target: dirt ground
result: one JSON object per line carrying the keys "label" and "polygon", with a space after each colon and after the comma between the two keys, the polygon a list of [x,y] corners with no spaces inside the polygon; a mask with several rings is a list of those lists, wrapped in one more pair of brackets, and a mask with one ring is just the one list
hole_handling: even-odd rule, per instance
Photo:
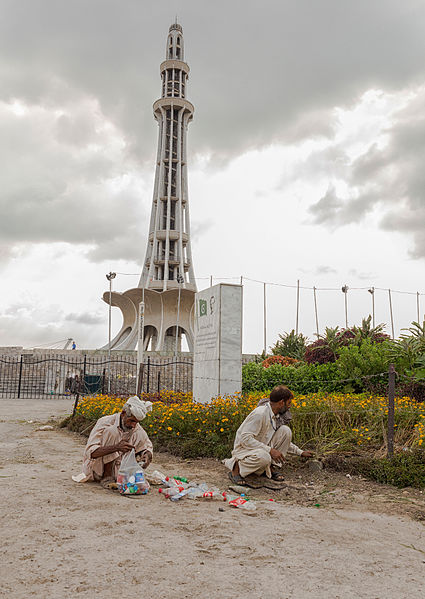
{"label": "dirt ground", "polygon": [[[245,599],[300,599],[401,598],[423,595],[423,579],[425,572],[425,502],[423,492],[409,489],[403,491],[325,470],[313,475],[302,461],[288,463],[288,488],[281,491],[254,490],[250,493],[258,508],[253,516],[217,502],[183,500],[176,503],[163,499],[154,488],[146,497],[126,498],[93,484],[75,484],[70,475],[80,473],[84,439],[61,429],[38,431],[40,426],[68,413],[72,407],[71,400],[0,400],[0,476],[1,556],[0,593],[18,598],[112,597]],[[215,484],[225,491],[228,481],[226,471],[220,463],[212,460],[181,460],[166,454],[156,454],[153,466],[165,472]]]}

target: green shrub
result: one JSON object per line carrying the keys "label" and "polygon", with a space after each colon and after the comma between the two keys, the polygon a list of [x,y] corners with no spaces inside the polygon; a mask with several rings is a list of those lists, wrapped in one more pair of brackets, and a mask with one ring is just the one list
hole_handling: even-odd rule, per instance
{"label": "green shrub", "polygon": [[286,367],[276,364],[266,369],[260,364],[250,363],[243,366],[242,371],[242,389],[244,392],[261,391],[267,391],[280,384],[285,384],[295,393],[312,393],[322,391],[339,391],[343,390],[344,384],[339,381],[340,378],[336,364],[332,363],[324,364],[303,364],[297,367],[290,366]]}
{"label": "green shrub", "polygon": [[[347,386],[354,392],[360,392],[370,389],[376,389],[377,385],[381,384],[385,385],[389,382],[387,374],[390,360],[387,341],[378,344],[373,342],[369,339],[365,339],[358,345],[352,345],[340,348],[339,353],[339,357],[336,363],[339,376],[342,379],[361,379],[349,381]],[[368,380],[362,379],[361,377],[380,374],[385,373],[382,377],[374,377]]]}

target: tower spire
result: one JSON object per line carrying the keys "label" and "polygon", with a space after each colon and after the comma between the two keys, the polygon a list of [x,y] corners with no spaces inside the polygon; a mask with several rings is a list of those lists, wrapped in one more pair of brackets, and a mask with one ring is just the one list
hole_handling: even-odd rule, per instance
{"label": "tower spire", "polygon": [[184,59],[184,49],[183,30],[177,21],[170,26],[166,46],[166,59],[160,66],[162,86],[161,98],[153,104],[154,115],[159,127],[156,173],[149,233],[145,259],[139,287],[165,291],[179,286],[178,277],[183,278],[183,288],[196,290],[190,243],[187,173],[187,127],[193,117],[194,107],[186,98],[186,92],[189,68]]}
{"label": "tower spire", "polygon": [[145,350],[149,348],[156,351],[178,351],[181,347],[182,335],[185,335],[189,350],[193,348],[194,333],[193,329],[194,299],[196,288],[191,252],[187,173],[187,130],[194,113],[194,107],[186,98],[189,67],[184,60],[184,49],[183,30],[177,19],[168,29],[165,59],[160,66],[161,82],[161,97],[153,105],[154,116],[158,124],[158,144],[153,198],[146,252],[138,287],[121,293],[108,291],[103,296],[104,301],[120,308],[123,318],[121,330],[106,348],[127,350],[134,349],[140,341],[139,328],[140,302],[144,304],[143,346]]}

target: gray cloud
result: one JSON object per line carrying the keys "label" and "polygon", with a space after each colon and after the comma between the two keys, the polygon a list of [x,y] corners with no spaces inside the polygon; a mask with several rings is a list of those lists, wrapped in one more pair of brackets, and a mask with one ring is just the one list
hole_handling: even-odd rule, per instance
{"label": "gray cloud", "polygon": [[314,270],[314,274],[320,275],[325,274],[333,274],[337,273],[337,270],[329,266],[325,265],[320,265]]}
{"label": "gray cloud", "polygon": [[91,325],[103,323],[105,322],[105,316],[98,313],[94,313],[85,312],[81,313],[70,313],[65,316],[64,320],[80,324],[87,325]]}
{"label": "gray cloud", "polygon": [[[370,212],[379,207],[380,225],[386,231],[399,231],[412,234],[413,245],[410,250],[411,255],[416,258],[425,257],[425,171],[423,164],[425,153],[425,87],[421,87],[417,92],[414,98],[395,116],[393,125],[386,130],[388,140],[385,146],[380,148],[375,144],[353,162],[346,173],[345,179],[349,186],[349,198],[343,199],[337,196],[334,186],[330,185],[325,195],[316,203],[311,206],[309,210],[316,224],[342,225],[360,221]],[[341,172],[330,162],[328,166],[331,176],[341,176]],[[334,148],[343,155],[344,149]]]}
{"label": "gray cloud", "polygon": [[105,342],[105,319],[95,313],[65,314],[59,306],[53,305],[39,307],[32,302],[23,301],[7,306],[0,315],[0,346],[10,345],[28,347],[39,347],[45,345],[52,345],[62,340],[65,345],[65,340],[71,337],[77,341],[84,340],[86,347],[98,347]]}
{"label": "gray cloud", "polygon": [[334,222],[343,205],[343,201],[337,197],[336,192],[333,186],[330,186],[325,194],[317,203],[310,207],[310,211],[314,218],[314,222],[317,224],[322,224],[326,222]]}
{"label": "gray cloud", "polygon": [[4,167],[0,174],[0,233],[4,242],[65,242],[94,245],[94,249],[88,253],[89,259],[97,261],[113,257],[140,261],[142,254],[139,246],[144,237],[151,199],[133,162],[124,156],[119,138],[108,130],[107,123],[96,113],[93,104],[84,102],[77,106],[74,114],[55,116],[54,111],[36,108],[18,116],[10,113],[6,106],[0,106],[0,126],[3,132],[3,144],[0,148],[0,159]]}
{"label": "gray cloud", "polygon": [[357,270],[359,269],[351,268],[348,272],[349,275],[356,278],[356,279],[366,281],[372,281],[377,279],[377,274],[372,272],[364,272]]}
{"label": "gray cloud", "polygon": [[[323,118],[329,108],[353,102],[371,83],[391,89],[407,85],[423,72],[424,6],[420,3],[404,5],[394,0],[387,0],[384,12],[381,5],[361,0],[355,3],[334,1],[283,3],[265,0],[259,12],[257,2],[236,0],[230,3],[220,0],[208,9],[195,0],[190,0],[180,7],[179,19],[184,27],[187,59],[192,69],[189,94],[197,109],[190,140],[194,151],[234,152],[285,138],[311,136],[316,131],[326,135],[330,126]],[[63,102],[65,85],[71,98],[81,94],[98,99],[103,113],[121,130],[137,159],[151,155],[155,134],[150,105],[159,95],[158,65],[163,58],[167,28],[175,12],[175,2],[166,0],[153,6],[130,0],[118,3],[113,0],[75,0],[71,4],[52,0],[3,0],[3,17],[0,32],[0,71],[3,83],[1,93],[4,100],[19,97],[31,103]]]}
{"label": "gray cloud", "polygon": [[[75,0],[67,3],[54,0],[2,0],[0,27],[0,102],[20,101],[28,107],[28,113],[17,117],[0,106],[0,158],[3,168],[0,177],[0,232],[5,242],[66,242],[90,245],[89,260],[122,259],[142,261],[152,190],[142,188],[142,181],[152,182],[156,133],[151,107],[160,94],[159,65],[163,59],[168,26],[175,13],[175,3],[169,0],[148,5],[134,0]],[[326,0],[315,3],[305,0],[295,3],[265,0],[260,11],[254,0],[219,1],[208,7],[195,0],[188,0],[178,11],[185,32],[186,58],[192,68],[187,97],[194,102],[196,111],[189,137],[189,154],[211,153],[210,168],[220,168],[228,158],[248,149],[283,141],[288,144],[315,137],[332,139],[336,124],[334,106],[353,106],[370,86],[397,91],[424,79],[425,69],[423,60],[425,8],[421,2],[405,3],[387,0],[384,11],[379,3]],[[414,191],[420,195],[421,177],[417,174],[413,145],[419,153],[422,139],[411,117],[406,114],[400,125],[396,146],[406,157],[384,154],[376,148],[349,168],[343,149],[333,148],[315,156],[296,176],[301,177],[328,166],[333,152],[334,166],[356,192],[350,201],[339,198],[332,186],[311,210],[315,223],[336,225],[361,219],[376,203],[383,202],[384,180],[395,161],[402,170],[413,220],[420,210]],[[414,254],[423,255],[424,238],[416,229]],[[398,183],[384,202],[406,196]],[[381,226],[392,228],[395,216],[389,208]],[[406,219],[406,230],[413,230]]]}

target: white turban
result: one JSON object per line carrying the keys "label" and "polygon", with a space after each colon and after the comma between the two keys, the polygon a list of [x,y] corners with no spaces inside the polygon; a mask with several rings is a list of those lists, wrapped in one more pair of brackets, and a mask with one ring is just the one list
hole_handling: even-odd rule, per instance
{"label": "white turban", "polygon": [[124,405],[124,408],[127,414],[131,413],[139,421],[143,420],[146,416],[148,412],[152,411],[152,402],[140,400],[137,396],[133,396],[128,399]]}

